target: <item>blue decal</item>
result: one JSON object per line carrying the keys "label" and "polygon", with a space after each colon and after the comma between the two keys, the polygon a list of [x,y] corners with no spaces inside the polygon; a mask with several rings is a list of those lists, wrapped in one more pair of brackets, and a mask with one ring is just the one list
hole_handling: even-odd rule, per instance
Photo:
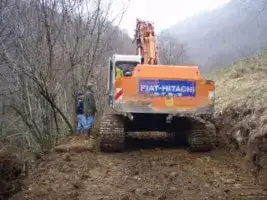
{"label": "blue decal", "polygon": [[195,81],[177,80],[140,80],[139,83],[139,93],[142,94],[150,94],[158,96],[171,96],[190,97],[195,97],[196,93],[196,85]]}

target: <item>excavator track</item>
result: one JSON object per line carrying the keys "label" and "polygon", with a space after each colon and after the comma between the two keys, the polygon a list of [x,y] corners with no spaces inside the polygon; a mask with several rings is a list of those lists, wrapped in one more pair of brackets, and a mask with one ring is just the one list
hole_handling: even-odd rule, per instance
{"label": "excavator track", "polygon": [[188,141],[189,149],[190,151],[199,152],[203,152],[213,150],[216,146],[216,130],[215,125],[210,122],[200,118],[195,118],[193,121],[193,126],[188,136],[187,143]]}
{"label": "excavator track", "polygon": [[102,151],[111,152],[115,152],[122,151],[124,148],[125,139],[124,126],[124,122],[119,115],[113,114],[105,114],[102,118],[100,125],[99,140],[100,138],[100,150]]}

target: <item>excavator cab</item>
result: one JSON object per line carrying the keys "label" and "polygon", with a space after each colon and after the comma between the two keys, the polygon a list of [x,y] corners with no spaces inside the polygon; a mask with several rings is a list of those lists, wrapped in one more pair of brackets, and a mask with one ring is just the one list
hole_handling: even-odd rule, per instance
{"label": "excavator cab", "polygon": [[109,62],[108,81],[108,88],[107,86],[109,97],[109,105],[113,105],[114,101],[116,98],[116,91],[118,91],[115,86],[116,86],[116,67],[123,71],[123,77],[131,77],[133,73],[135,67],[139,64],[141,64],[141,56],[137,55],[124,55],[114,54],[113,56],[109,58]]}

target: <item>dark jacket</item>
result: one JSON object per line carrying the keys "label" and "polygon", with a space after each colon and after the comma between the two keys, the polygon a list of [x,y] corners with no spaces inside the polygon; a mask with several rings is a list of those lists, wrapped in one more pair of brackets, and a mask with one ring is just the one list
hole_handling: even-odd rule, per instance
{"label": "dark jacket", "polygon": [[88,93],[87,91],[84,97],[83,107],[84,109],[84,114],[87,115],[85,116],[94,115],[96,111],[96,107],[95,100],[94,96],[92,92],[88,91]]}
{"label": "dark jacket", "polygon": [[84,107],[83,109],[84,105],[83,100],[80,100],[79,98],[76,108],[76,114],[84,114]]}

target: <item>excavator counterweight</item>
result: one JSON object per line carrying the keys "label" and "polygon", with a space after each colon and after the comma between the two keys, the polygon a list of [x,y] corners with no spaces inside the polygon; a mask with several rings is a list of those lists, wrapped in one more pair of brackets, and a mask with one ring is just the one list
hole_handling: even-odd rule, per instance
{"label": "excavator counterweight", "polygon": [[[214,97],[215,85],[213,81],[203,79],[198,66],[162,65],[159,63],[158,52],[154,28],[152,22],[143,21],[138,19],[136,25],[136,29],[134,42],[136,43],[136,55],[123,55],[115,54],[109,59],[108,76],[108,93],[109,105],[104,115],[100,124],[100,148],[104,151],[122,151],[125,146],[125,137],[130,136],[134,137],[147,136],[154,138],[153,136],[160,132],[170,136],[176,141],[186,143],[193,151],[205,151],[213,149],[216,142],[216,134],[214,125],[208,120],[213,115],[214,109]],[[116,79],[116,67],[123,71],[123,76]]]}

